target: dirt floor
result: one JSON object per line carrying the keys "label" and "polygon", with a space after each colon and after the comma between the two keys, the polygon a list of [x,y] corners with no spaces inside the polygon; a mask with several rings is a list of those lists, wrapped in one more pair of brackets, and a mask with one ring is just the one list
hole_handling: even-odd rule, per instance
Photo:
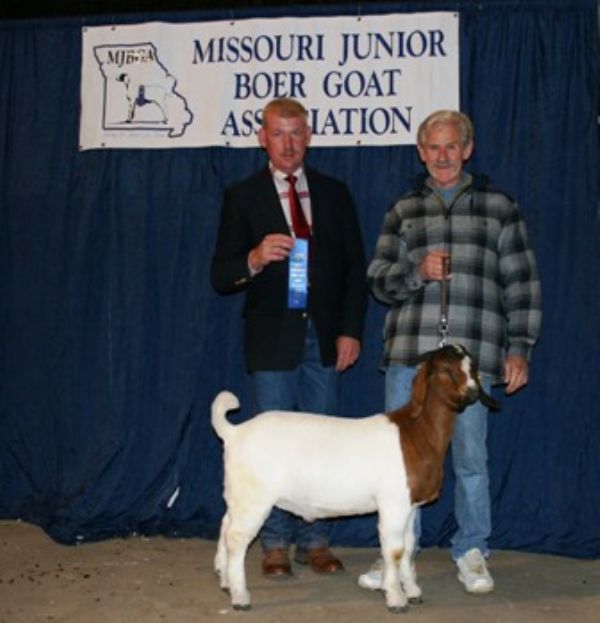
{"label": "dirt floor", "polygon": [[521,623],[600,622],[600,562],[511,552],[494,552],[490,567],[496,582],[496,591],[485,596],[467,595],[457,580],[455,569],[444,550],[432,549],[421,552],[417,560],[417,569],[425,603],[410,608],[406,614],[392,614],[387,611],[382,595],[360,589],[356,579],[378,555],[376,549],[340,548],[335,550],[345,564],[347,572],[331,577],[320,577],[304,567],[295,567],[293,579],[281,581],[267,580],[260,575],[260,551],[256,544],[250,550],[247,562],[249,587],[254,601],[250,612],[232,611],[226,594],[220,591],[211,567],[216,543],[200,539],[133,538],[69,547],[56,544],[40,528],[20,522],[0,521],[0,623],[40,623],[57,622],[80,623],[192,623],[236,621],[246,623],[375,623],[381,621],[432,623]]}

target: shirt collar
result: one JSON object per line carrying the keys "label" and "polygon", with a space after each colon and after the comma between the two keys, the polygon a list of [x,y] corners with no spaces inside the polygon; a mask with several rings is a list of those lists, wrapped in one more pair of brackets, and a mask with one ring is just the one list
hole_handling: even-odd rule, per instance
{"label": "shirt collar", "polygon": [[[457,193],[467,187],[471,185],[472,181],[472,175],[463,171],[460,179],[457,185],[451,189],[447,190],[453,190]],[[441,191],[435,185],[434,179],[430,176],[426,180],[425,184],[434,191]]]}
{"label": "shirt collar", "polygon": [[[279,181],[284,182],[286,181],[287,174],[275,168],[270,161],[269,167],[273,176]],[[303,166],[300,166],[297,170],[292,173],[298,180],[304,177],[305,175]]]}

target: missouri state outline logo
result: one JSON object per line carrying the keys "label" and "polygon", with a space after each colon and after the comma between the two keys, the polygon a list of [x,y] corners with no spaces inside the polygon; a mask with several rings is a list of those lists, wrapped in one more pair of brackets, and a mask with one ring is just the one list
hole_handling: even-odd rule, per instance
{"label": "missouri state outline logo", "polygon": [[177,90],[177,78],[160,62],[156,46],[150,42],[131,44],[95,45],[93,52],[103,79],[102,129],[106,131],[141,132],[152,132],[165,133],[170,139],[183,136],[188,126],[192,123],[193,115],[184,96]]}

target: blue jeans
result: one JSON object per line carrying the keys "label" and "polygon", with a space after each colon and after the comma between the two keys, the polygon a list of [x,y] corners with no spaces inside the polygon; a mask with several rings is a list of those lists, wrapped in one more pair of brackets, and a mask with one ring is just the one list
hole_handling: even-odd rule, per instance
{"label": "blue jeans", "polygon": [[[454,561],[472,548],[479,548],[485,556],[489,555],[488,540],[491,533],[491,509],[487,460],[487,408],[478,401],[466,409],[457,417],[451,442],[452,461],[455,478],[455,506],[454,511],[458,529],[451,539],[451,554]],[[407,403],[410,398],[412,381],[417,369],[391,364],[385,371],[385,411],[390,411]],[[418,543],[421,532],[420,512],[415,513],[415,542]],[[481,378],[483,389],[489,393],[491,386],[491,379]]]}
{"label": "blue jeans", "polygon": [[[256,371],[252,373],[255,413],[271,410],[302,411],[326,414],[334,414],[338,412],[339,394],[339,374],[333,366],[325,367],[321,362],[318,340],[313,325],[309,323],[303,358],[299,366],[289,371]],[[260,541],[264,551],[275,549],[288,549],[294,539],[299,549],[309,549],[327,546],[329,541],[329,523],[325,520],[307,522],[288,512],[274,507],[259,533]]]}

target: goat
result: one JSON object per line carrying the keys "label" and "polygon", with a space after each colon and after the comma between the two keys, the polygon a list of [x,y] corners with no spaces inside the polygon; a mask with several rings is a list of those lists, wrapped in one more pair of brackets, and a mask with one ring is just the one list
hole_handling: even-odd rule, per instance
{"label": "goat", "polygon": [[174,84],[174,79],[169,76],[166,77],[164,85],[158,84],[145,84],[133,79],[126,73],[122,73],[117,78],[117,80],[124,83],[126,90],[126,96],[128,104],[127,123],[131,123],[135,121],[137,109],[152,103],[159,109],[161,116],[161,123],[166,124],[168,120],[168,101],[170,90]]}
{"label": "goat", "polygon": [[421,588],[417,585],[413,559],[414,541],[413,520],[416,507],[438,497],[443,477],[443,463],[450,441],[456,415],[467,405],[479,399],[491,409],[499,406],[481,387],[475,363],[463,346],[450,345],[426,354],[414,378],[410,403],[393,412],[355,419],[282,411],[265,412],[239,425],[227,422],[226,413],[239,407],[238,399],[230,392],[220,392],[212,403],[212,426],[224,443],[224,493],[227,509],[222,521],[214,564],[222,589],[229,592],[234,610],[250,609],[250,595],[247,589],[244,564],[247,549],[274,505],[311,521],[320,518],[379,512],[378,528],[384,565],[383,585],[387,606],[392,612],[405,612],[408,602],[421,602]]}

